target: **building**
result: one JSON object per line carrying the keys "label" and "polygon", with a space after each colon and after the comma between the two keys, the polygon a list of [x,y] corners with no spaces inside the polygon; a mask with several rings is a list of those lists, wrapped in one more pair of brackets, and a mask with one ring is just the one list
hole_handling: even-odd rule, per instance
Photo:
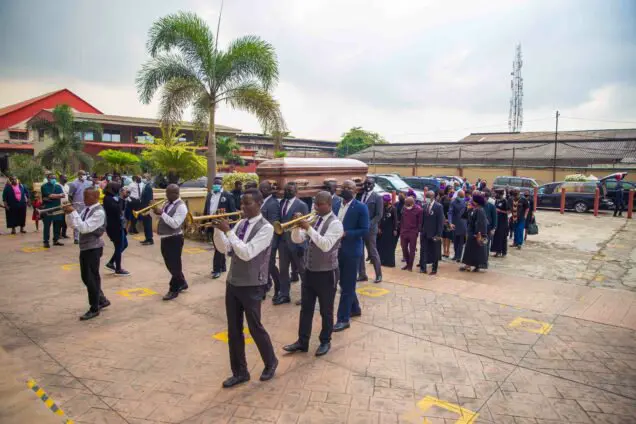
{"label": "building", "polygon": [[405,175],[452,175],[465,176],[472,180],[480,177],[491,181],[497,176],[523,176],[535,178],[539,182],[560,181],[567,175],[575,173],[593,174],[599,176],[619,171],[629,171],[628,179],[636,178],[636,129],[611,129],[607,130],[561,131],[555,136],[555,132],[485,133],[473,133],[457,142],[399,143],[374,146],[350,156],[369,163],[370,170],[377,173],[390,172]]}
{"label": "building", "polygon": [[[141,152],[150,137],[161,137],[160,120],[154,119],[113,115],[107,115],[67,89],[64,89],[49,93],[12,105],[0,109],[0,170],[6,170],[9,155],[18,153],[37,154],[51,143],[43,134],[28,130],[28,124],[31,119],[38,118],[51,119],[53,107],[62,104],[67,104],[73,108],[76,120],[97,123],[103,127],[102,137],[90,131],[82,134],[86,152],[95,155],[106,149],[114,149],[137,153]],[[246,161],[247,167],[242,170],[250,171],[255,169],[257,163],[273,157],[275,143],[272,137],[263,135],[243,134],[240,129],[217,124],[216,129],[217,136],[234,136],[242,147],[238,154]],[[308,157],[334,157],[337,142],[317,140],[300,139],[289,137],[283,140],[282,146],[289,156]],[[196,133],[194,125],[189,122],[181,122],[180,129],[184,141],[194,141],[199,137],[203,145],[200,149],[202,153],[207,149],[205,139],[207,134]]]}

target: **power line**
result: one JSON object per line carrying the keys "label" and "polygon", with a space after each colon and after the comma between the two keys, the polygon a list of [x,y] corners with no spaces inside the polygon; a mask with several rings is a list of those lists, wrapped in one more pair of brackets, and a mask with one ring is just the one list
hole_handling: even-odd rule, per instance
{"label": "power line", "polygon": [[614,120],[598,119],[584,118],[565,116],[564,118],[562,115],[562,118],[569,119],[586,121],[595,122],[600,122],[617,123],[636,124],[636,121],[626,121]]}

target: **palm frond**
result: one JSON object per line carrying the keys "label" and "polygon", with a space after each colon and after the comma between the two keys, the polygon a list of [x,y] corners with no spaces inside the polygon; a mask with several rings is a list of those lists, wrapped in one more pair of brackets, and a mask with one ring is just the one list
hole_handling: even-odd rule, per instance
{"label": "palm frond", "polygon": [[46,133],[52,135],[56,130],[56,126],[52,121],[38,117],[31,119],[27,127],[32,130],[42,130]]}
{"label": "palm frond", "polygon": [[195,14],[190,12],[179,12],[162,18],[155,22],[149,31],[149,37],[147,43],[147,49],[151,56],[155,57],[161,52],[167,52],[173,49],[180,51],[190,63],[196,64],[199,70],[212,69],[214,63],[215,37],[206,22]]}
{"label": "palm frond", "polygon": [[286,128],[284,120],[280,111],[279,103],[273,97],[270,92],[262,88],[256,87],[251,84],[235,88],[231,95],[224,100],[235,109],[244,110],[256,116],[262,127],[274,131],[283,132]]}
{"label": "palm frond", "polygon": [[279,74],[277,57],[273,46],[269,43],[256,36],[246,36],[235,40],[232,42],[225,53],[217,56],[217,79],[221,86],[228,84],[233,85],[255,80],[267,90],[277,83]]}
{"label": "palm frond", "polygon": [[206,135],[207,135],[209,124],[210,102],[210,97],[207,93],[203,94],[192,104],[192,119],[194,126],[194,135],[196,143],[200,145],[204,144]]}
{"label": "palm frond", "polygon": [[178,122],[182,119],[183,112],[189,105],[196,101],[202,96],[207,95],[202,85],[198,81],[191,79],[175,78],[170,80],[163,85],[159,109],[159,113],[164,124],[170,125]]}
{"label": "palm frond", "polygon": [[159,55],[148,61],[143,65],[136,78],[136,83],[138,94],[142,103],[149,104],[158,88],[173,79],[189,79],[193,81],[198,81],[197,72],[185,58],[176,54],[168,53]]}

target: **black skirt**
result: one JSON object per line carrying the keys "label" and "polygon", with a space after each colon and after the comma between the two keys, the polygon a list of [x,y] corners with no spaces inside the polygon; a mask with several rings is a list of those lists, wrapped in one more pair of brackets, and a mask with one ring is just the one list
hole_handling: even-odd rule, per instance
{"label": "black skirt", "polygon": [[480,244],[475,237],[468,237],[463,254],[462,263],[468,266],[478,267],[482,269],[486,269],[488,265],[488,246],[487,239],[483,238],[482,240],[485,244]]}
{"label": "black skirt", "polygon": [[27,205],[24,203],[22,203],[17,205],[11,206],[9,210],[5,209],[6,224],[8,228],[23,227],[25,226],[26,221]]}

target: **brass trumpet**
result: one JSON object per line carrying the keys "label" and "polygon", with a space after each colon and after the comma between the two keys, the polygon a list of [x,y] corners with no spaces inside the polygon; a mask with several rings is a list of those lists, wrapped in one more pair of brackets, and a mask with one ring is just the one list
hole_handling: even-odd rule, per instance
{"label": "brass trumpet", "polygon": [[138,210],[132,211],[133,217],[137,218],[141,215],[145,215],[145,214],[150,212],[154,207],[164,204],[167,200],[160,200],[142,209]]}
{"label": "brass trumpet", "polygon": [[284,232],[289,231],[298,226],[299,222],[307,220],[310,224],[316,219],[317,215],[314,211],[309,214],[296,218],[284,223],[277,221],[273,223],[274,228],[274,232],[278,235],[282,235]]}
{"label": "brass trumpet", "polygon": [[219,214],[198,216],[193,216],[189,211],[185,220],[186,225],[190,226],[191,225],[203,221],[214,220],[218,220],[222,218],[231,217],[236,217],[240,219],[242,212],[237,210],[236,212],[224,213]]}
{"label": "brass trumpet", "polygon": [[[215,219],[211,221],[203,224],[201,226],[202,228],[206,228],[211,227],[218,224],[219,220],[217,219]],[[232,220],[228,221],[228,224],[231,225],[237,224],[242,219],[238,218],[240,219]]]}
{"label": "brass trumpet", "polygon": [[52,216],[65,214],[64,213],[63,209],[65,206],[79,204],[79,202],[62,202],[62,204],[58,206],[53,207],[44,209],[35,209],[38,214],[41,215],[45,215]]}

